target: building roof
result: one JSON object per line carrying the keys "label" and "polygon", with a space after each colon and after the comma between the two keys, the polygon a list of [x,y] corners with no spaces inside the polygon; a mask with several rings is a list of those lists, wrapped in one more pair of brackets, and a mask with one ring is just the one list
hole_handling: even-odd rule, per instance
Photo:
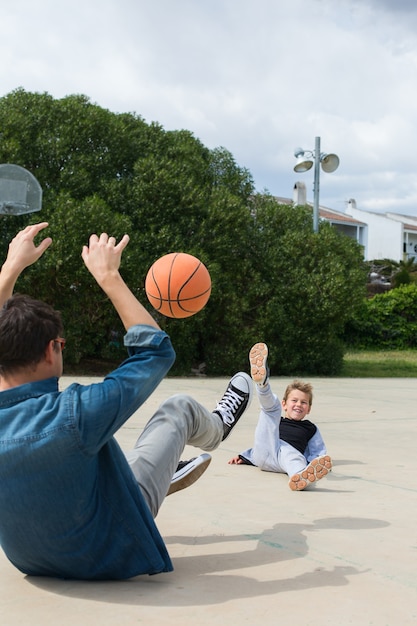
{"label": "building roof", "polygon": [[[328,207],[319,206],[319,217],[326,220],[334,223],[338,223],[351,225],[358,226],[366,226],[366,223],[358,220],[344,213],[327,208]],[[292,199],[274,196],[275,199],[278,203],[288,205],[292,205],[295,203]],[[304,206],[308,206],[312,208],[313,204],[307,201]]]}
{"label": "building roof", "polygon": [[409,230],[417,232],[417,225],[414,225],[403,223],[404,228],[407,230]]}
{"label": "building roof", "polygon": [[323,207],[319,207],[319,215],[324,219],[334,222],[345,223],[362,226],[365,226],[366,224],[344,213],[328,209]]}

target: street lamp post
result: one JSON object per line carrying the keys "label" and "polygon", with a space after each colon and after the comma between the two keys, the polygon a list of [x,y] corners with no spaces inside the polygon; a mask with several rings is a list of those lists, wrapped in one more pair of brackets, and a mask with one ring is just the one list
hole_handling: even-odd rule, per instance
{"label": "street lamp post", "polygon": [[324,172],[331,173],[335,171],[338,167],[340,162],[339,157],[335,154],[329,154],[321,153],[320,148],[320,137],[315,137],[315,147],[314,151],[306,151],[301,148],[296,148],[294,154],[297,159],[297,164],[293,167],[296,173],[309,171],[314,163],[314,194],[313,217],[313,228],[314,232],[318,232],[319,214],[319,197],[320,175],[320,163]]}

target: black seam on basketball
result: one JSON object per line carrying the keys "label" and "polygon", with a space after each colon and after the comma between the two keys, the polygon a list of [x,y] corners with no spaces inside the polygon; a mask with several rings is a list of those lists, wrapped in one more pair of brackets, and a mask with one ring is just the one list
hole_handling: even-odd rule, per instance
{"label": "black seam on basketball", "polygon": [[186,298],[179,298],[175,300],[171,300],[173,303],[174,301],[178,304],[180,304],[180,302],[189,302],[193,300],[197,299],[205,295],[211,291],[211,287],[202,292],[193,296]]}
{"label": "black seam on basketball", "polygon": [[176,301],[177,306],[184,312],[195,313],[194,309],[189,309],[182,305],[190,303],[194,300],[200,298],[206,294],[211,291],[211,286],[207,289],[201,293],[188,298],[181,298],[182,291],[198,271],[201,266],[203,265],[201,261],[199,263],[178,291],[178,295]]}
{"label": "black seam on basketball", "polygon": [[181,302],[190,302],[201,297],[205,295],[211,291],[211,287],[210,287],[203,292],[187,298],[182,298],[181,300],[177,299],[162,298],[159,296],[151,294],[149,294],[149,297],[156,299],[161,300],[162,303],[174,303],[178,305],[179,306],[181,306]]}
{"label": "black seam on basketball", "polygon": [[171,278],[174,264],[179,254],[180,253],[176,253],[172,260],[169,272],[168,279],[168,298],[169,308],[171,313],[173,317],[175,317],[174,312],[172,308],[172,303],[173,301],[171,297]]}
{"label": "black seam on basketball", "polygon": [[193,299],[198,298],[204,295],[209,291],[211,290],[211,286],[207,289],[199,294],[193,296],[189,298],[181,298],[181,295],[182,291],[199,270],[201,266],[203,266],[202,262],[199,262],[195,269],[192,273],[183,284],[178,291],[178,299],[180,299],[183,301],[188,301]]}
{"label": "black seam on basketball", "polygon": [[198,270],[201,266],[202,265],[200,261],[199,263],[192,273],[188,276],[187,280],[183,283],[181,287],[179,288],[177,296],[177,300],[180,299],[181,292],[195,275]]}
{"label": "black seam on basketball", "polygon": [[157,299],[158,298],[159,299],[159,303],[157,306],[153,305],[156,310],[159,311],[162,307],[163,301],[161,291],[155,277],[154,269],[152,267],[152,273],[151,275],[154,283],[154,287],[156,287],[156,290],[158,294],[158,296],[153,296],[155,295],[150,294],[153,298]]}

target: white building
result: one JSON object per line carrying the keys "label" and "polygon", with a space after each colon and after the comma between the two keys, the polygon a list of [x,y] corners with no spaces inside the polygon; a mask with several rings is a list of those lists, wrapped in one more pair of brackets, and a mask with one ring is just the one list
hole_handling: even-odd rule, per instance
{"label": "white building", "polygon": [[[328,221],[340,232],[356,240],[363,248],[365,260],[373,260],[388,259],[396,261],[406,260],[412,258],[417,262],[417,217],[391,213],[377,213],[358,209],[355,199],[350,199],[347,203],[345,212],[340,212],[321,206],[319,208],[319,219]],[[313,206],[311,202],[307,201],[305,183],[297,182],[294,186],[293,199],[277,197],[276,200],[282,204],[306,206]]]}
{"label": "white building", "polygon": [[364,255],[366,260],[389,259],[396,261],[405,260],[412,258],[417,262],[417,217],[391,213],[376,213],[362,210],[357,208],[355,200],[352,199],[347,202],[346,213],[357,219],[363,220],[367,224],[366,235],[366,240],[364,244]]}

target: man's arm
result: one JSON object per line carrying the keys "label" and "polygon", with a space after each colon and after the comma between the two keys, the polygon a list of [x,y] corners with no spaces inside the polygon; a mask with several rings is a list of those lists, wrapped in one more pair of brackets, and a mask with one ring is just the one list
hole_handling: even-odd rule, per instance
{"label": "man's arm", "polygon": [[43,222],[38,224],[28,226],[16,235],[9,245],[8,254],[0,273],[0,307],[2,307],[6,301],[13,293],[15,284],[19,276],[24,269],[39,259],[52,242],[50,237],[45,238],[38,246],[35,246],[34,239],[39,232],[48,226],[48,222]]}
{"label": "man's arm", "polygon": [[102,233],[99,238],[96,234],[91,235],[88,246],[83,246],[82,257],[87,268],[111,301],[121,319],[126,330],[137,324],[144,324],[160,329],[158,324],[133,294],[120,275],[119,270],[122,253],[129,241],[128,234],[124,236],[117,245],[114,237],[109,237],[106,233]]}

